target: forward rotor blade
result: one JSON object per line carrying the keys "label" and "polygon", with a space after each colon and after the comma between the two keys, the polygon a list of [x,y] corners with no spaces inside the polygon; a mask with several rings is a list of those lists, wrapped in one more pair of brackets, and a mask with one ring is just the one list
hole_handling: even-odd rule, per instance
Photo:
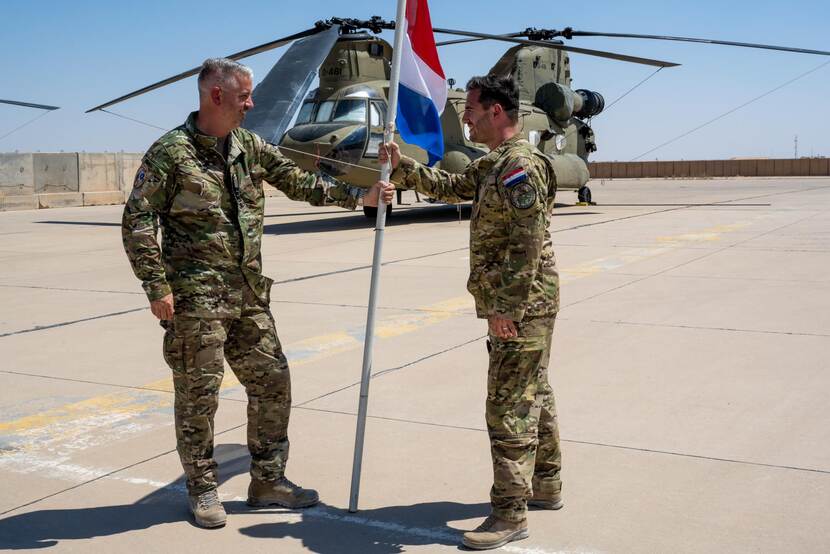
{"label": "forward rotor blade", "polygon": [[434,32],[438,33],[501,41],[522,44],[536,45],[554,49],[628,62],[659,67],[674,67],[681,64],[676,63],[609,52],[597,50],[580,48],[544,41],[528,40],[497,35],[437,28],[433,28]]}
{"label": "forward rotor blade", "polygon": [[[227,57],[233,60],[237,60],[280,47],[288,43],[298,39],[313,35],[330,28],[329,26],[321,25],[295,34],[248,49],[238,52]],[[116,104],[176,82],[199,73],[201,67],[197,67],[163,80],[100,105],[85,111],[88,113],[106,108]]]}
{"label": "forward rotor blade", "polygon": [[46,110],[50,111],[60,109],[59,107],[54,106],[31,103],[10,100],[6,100],[0,99],[0,103],[19,106],[28,107]]}
{"label": "forward rotor blade", "polygon": [[619,33],[612,33],[581,31],[570,31],[569,36],[590,36],[620,38],[631,38],[688,42],[723,45],[741,47],[763,49],[830,56],[830,51],[827,51],[789,47],[752,43],[748,43],[689,37],[665,36]]}
{"label": "forward rotor blade", "polygon": [[278,144],[315,77],[319,67],[331,51],[339,36],[340,26],[332,26],[329,30],[317,35],[295,42],[271,69],[265,79],[257,85],[253,92],[254,107],[249,111],[244,120],[243,127],[256,133],[272,144]]}

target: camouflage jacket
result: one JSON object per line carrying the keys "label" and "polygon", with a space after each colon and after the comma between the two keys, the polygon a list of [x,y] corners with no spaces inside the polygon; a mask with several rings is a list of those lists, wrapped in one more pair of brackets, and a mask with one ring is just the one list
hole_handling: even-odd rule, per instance
{"label": "camouflage jacket", "polygon": [[[306,201],[316,206],[333,205],[355,209],[362,190],[302,170],[259,136],[240,127],[227,136],[227,161],[215,150],[217,139],[197,131],[195,111],[183,125],[167,133],[152,145],[144,157],[123,214],[122,237],[128,258],[148,297],[153,302],[173,292],[175,313],[195,317],[237,317],[240,313],[243,288],[248,284],[263,303],[268,303],[272,280],[262,275],[261,246],[264,207],[263,180],[268,182],[294,200]],[[161,226],[161,247],[156,239]]]}
{"label": "camouflage jacket", "polygon": [[404,189],[414,189],[442,201],[452,203],[473,200],[470,228],[470,273],[468,289],[475,299],[477,315],[482,319],[497,314],[518,322],[528,317],[548,316],[557,313],[559,305],[559,279],[548,226],[554,203],[556,183],[551,160],[526,141],[515,135],[484,156],[473,161],[462,174],[452,174],[445,171],[424,166],[404,156],[390,179]]}

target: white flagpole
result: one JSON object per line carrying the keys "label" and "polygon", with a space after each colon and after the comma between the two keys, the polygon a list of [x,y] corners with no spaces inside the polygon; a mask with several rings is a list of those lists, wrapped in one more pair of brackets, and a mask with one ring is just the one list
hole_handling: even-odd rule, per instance
{"label": "white flagpole", "polygon": [[[375,315],[379,287],[384,229],[386,216],[386,207],[381,196],[378,202],[373,260],[365,337],[360,391],[349,507],[351,513],[357,512],[368,401],[369,382],[371,377],[373,347],[374,343]],[[389,93],[388,120],[385,126],[384,143],[389,143],[394,139],[395,123],[397,112],[400,66],[406,18],[406,0],[398,0]],[[390,159],[382,168],[380,180],[388,181],[392,172]]]}

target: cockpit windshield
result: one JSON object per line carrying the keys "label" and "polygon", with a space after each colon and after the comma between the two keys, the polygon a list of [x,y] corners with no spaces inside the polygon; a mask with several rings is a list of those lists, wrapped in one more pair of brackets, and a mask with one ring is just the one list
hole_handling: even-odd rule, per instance
{"label": "cockpit windshield", "polygon": [[367,101],[364,99],[345,99],[338,102],[330,121],[343,122],[352,122],[366,124],[367,106]]}
{"label": "cockpit windshield", "polygon": [[312,123],[343,122],[367,124],[368,100],[361,98],[348,98],[337,101],[327,100],[322,102],[308,101],[304,102],[299,111],[296,121],[296,125]]}

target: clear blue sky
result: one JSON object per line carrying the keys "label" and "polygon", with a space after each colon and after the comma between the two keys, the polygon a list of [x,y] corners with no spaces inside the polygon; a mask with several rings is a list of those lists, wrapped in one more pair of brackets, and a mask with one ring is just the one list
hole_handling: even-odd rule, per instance
{"label": "clear blue sky", "polygon": [[[200,64],[205,57],[222,56],[311,27],[316,20],[333,16],[366,18],[375,14],[394,19],[395,0],[290,2],[255,0],[237,3],[211,0],[121,2],[94,0],[56,1],[3,0],[0,22],[0,98],[58,105],[63,107],[0,141],[0,151],[144,151],[161,132],[102,113],[84,114],[85,109]],[[600,146],[594,160],[627,160],[829,60],[825,57],[703,45],[620,39],[582,38],[569,44],[681,62],[683,66],[664,70],[592,122]],[[546,0],[499,1],[431,0],[433,25],[498,33],[520,31],[528,26],[689,36],[830,50],[830,1],[757,2],[753,1],[703,1],[675,3],[656,1],[557,3]],[[826,67],[700,131],[648,155],[645,159],[701,159],[740,156],[790,157],[793,153],[793,136],[798,135],[799,155],[830,155],[830,67]],[[194,78],[113,107],[111,110],[167,128],[177,126],[197,104]],[[610,102],[654,71],[649,67],[571,54],[574,87],[597,90]],[[440,52],[446,74],[463,84],[470,75],[485,73],[508,46],[495,43],[444,47]],[[0,136],[38,114],[28,109],[0,105]],[[247,59],[259,79],[264,76],[284,48]]]}

